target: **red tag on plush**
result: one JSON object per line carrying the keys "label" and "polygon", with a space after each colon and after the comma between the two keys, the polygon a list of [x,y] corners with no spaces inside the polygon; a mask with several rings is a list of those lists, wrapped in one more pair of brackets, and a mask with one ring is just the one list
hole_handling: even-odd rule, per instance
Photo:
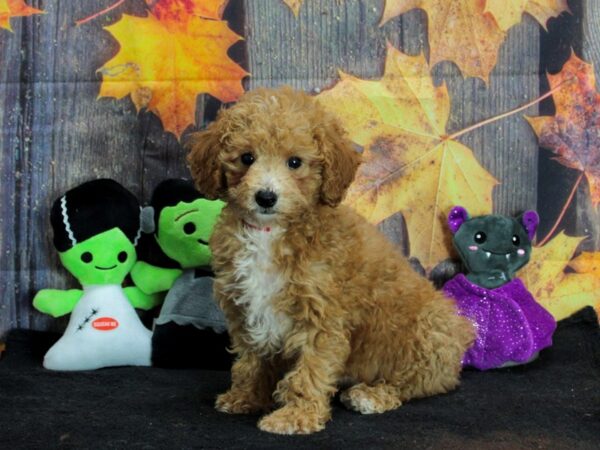
{"label": "red tag on plush", "polygon": [[92,322],[92,326],[96,329],[102,331],[108,331],[116,329],[119,325],[118,320],[108,317],[101,317]]}

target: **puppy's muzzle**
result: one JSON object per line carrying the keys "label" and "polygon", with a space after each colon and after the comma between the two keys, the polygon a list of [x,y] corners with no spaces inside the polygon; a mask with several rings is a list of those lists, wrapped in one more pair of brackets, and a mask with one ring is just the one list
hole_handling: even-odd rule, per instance
{"label": "puppy's muzzle", "polygon": [[273,191],[267,190],[259,190],[255,195],[255,200],[257,204],[261,207],[266,209],[271,208],[276,204],[278,199],[277,195]]}

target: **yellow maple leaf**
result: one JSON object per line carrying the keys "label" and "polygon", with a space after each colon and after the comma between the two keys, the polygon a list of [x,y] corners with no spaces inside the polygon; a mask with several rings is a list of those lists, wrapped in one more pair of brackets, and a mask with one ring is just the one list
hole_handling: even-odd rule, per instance
{"label": "yellow maple leaf", "polygon": [[487,0],[484,11],[492,14],[495,18],[500,28],[505,31],[521,21],[521,17],[529,1],[530,0]]}
{"label": "yellow maple leaf", "polygon": [[[578,246],[584,238],[580,237],[570,237],[561,232],[543,247],[533,247],[530,263],[517,274],[523,281],[536,300],[543,306],[558,320],[565,318],[583,307],[588,305],[598,307],[600,303],[600,278],[596,272],[600,258],[599,254],[583,254],[575,259],[571,260]],[[568,267],[576,271],[569,273],[565,272]]]}
{"label": "yellow maple leaf", "polygon": [[184,130],[194,123],[197,94],[208,93],[225,103],[237,100],[244,91],[240,80],[248,74],[227,55],[228,48],[242,38],[229,29],[226,21],[206,19],[183,12],[173,16],[162,10],[159,18],[151,12],[145,17],[125,15],[115,24],[105,27],[120,44],[119,52],[99,70],[103,77],[99,96],[121,98],[130,94],[138,110],[145,107],[159,116],[165,129],[180,137]]}
{"label": "yellow maple leaf", "polygon": [[573,305],[580,304],[580,307],[588,306],[594,306],[600,318],[600,252],[583,252],[569,263],[569,268],[573,269],[576,273],[566,275],[574,281],[574,286],[570,289],[565,289],[566,296],[564,301],[568,304]]}
{"label": "yellow maple leaf", "polygon": [[0,28],[3,28],[12,31],[10,24],[10,19],[13,17],[18,17],[29,16],[35,14],[43,14],[44,11],[29,6],[24,3],[24,0],[0,0]]}
{"label": "yellow maple leaf", "polygon": [[569,11],[567,0],[487,0],[485,10],[493,15],[501,29],[505,31],[520,22],[523,13],[527,13],[533,16],[545,29],[548,20],[559,15],[565,11]]}
{"label": "yellow maple leaf", "polygon": [[600,277],[600,252],[582,252],[577,258],[570,262],[569,266],[579,273],[587,273],[595,275]]}
{"label": "yellow maple leaf", "polygon": [[300,8],[301,8],[303,0],[283,0],[286,5],[291,9],[296,17],[298,16]]}
{"label": "yellow maple leaf", "polygon": [[568,317],[577,311],[587,306],[591,306],[600,312],[600,277],[594,274],[587,274],[572,273],[565,274],[551,296],[543,298],[540,303],[548,309],[553,315],[558,320]]}
{"label": "yellow maple leaf", "polygon": [[537,298],[546,297],[555,289],[557,280],[562,279],[564,271],[579,245],[584,238],[578,237],[570,237],[561,232],[543,247],[533,247],[530,261],[518,274],[530,291]]}
{"label": "yellow maple leaf", "polygon": [[10,11],[8,7],[7,0],[0,0],[0,28],[2,28],[10,30],[9,15]]}
{"label": "yellow maple leaf", "polygon": [[455,63],[464,75],[481,78],[487,83],[491,71],[495,66],[499,49],[506,36],[506,29],[520,21],[523,11],[528,12],[544,24],[550,16],[560,14],[564,9],[559,6],[567,0],[487,0],[457,0],[453,1],[443,0],[386,0],[381,25],[392,18],[415,8],[423,9],[428,15],[428,37],[430,49],[430,63],[432,67],[440,61],[449,60]]}
{"label": "yellow maple leaf", "polygon": [[484,2],[480,0],[461,0],[457,1],[437,0],[386,0],[381,25],[394,17],[415,8],[426,10],[428,17],[428,37],[430,49],[430,63],[431,67],[444,60],[452,60],[465,76],[480,77],[487,83],[491,71],[495,65],[499,48],[505,37],[505,32],[500,29],[493,17],[489,14],[484,13]]}
{"label": "yellow maple leaf", "polygon": [[404,215],[409,233],[411,255],[418,257],[424,266],[429,268],[449,256],[451,245],[445,218],[452,207],[460,203],[473,215],[490,213],[492,209],[491,193],[496,181],[476,160],[471,150],[462,144],[446,137],[446,125],[450,111],[450,99],[445,85],[435,87],[429,73],[429,68],[423,56],[408,56],[388,45],[384,74],[382,79],[377,81],[362,80],[341,72],[341,80],[332,88],[316,96],[321,104],[339,117],[354,142],[364,147],[363,160],[354,183],[350,187],[346,202],[373,223],[377,223],[399,211]]}

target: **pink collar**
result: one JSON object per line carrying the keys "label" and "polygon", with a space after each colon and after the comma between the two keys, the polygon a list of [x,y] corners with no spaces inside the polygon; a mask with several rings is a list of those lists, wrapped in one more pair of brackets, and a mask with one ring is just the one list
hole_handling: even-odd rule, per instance
{"label": "pink collar", "polygon": [[271,227],[261,227],[251,224],[244,220],[242,220],[243,226],[246,228],[261,231],[267,232],[271,232]]}

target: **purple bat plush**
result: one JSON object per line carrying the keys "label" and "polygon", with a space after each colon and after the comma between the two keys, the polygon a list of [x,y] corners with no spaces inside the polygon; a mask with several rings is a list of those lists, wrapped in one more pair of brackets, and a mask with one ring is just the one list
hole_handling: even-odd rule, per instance
{"label": "purple bat plush", "polygon": [[447,296],[455,299],[460,314],[472,320],[477,330],[477,339],[464,356],[462,365],[484,370],[529,362],[536,358],[539,351],[552,344],[552,335],[556,327],[555,319],[538,304],[520,280],[514,277],[515,272],[528,262],[531,252],[531,243],[540,219],[534,211],[528,211],[518,218],[493,215],[470,218],[464,208],[457,206],[449,213],[448,224],[454,235],[453,242],[467,269],[467,274],[459,274],[445,284],[443,290]]}

